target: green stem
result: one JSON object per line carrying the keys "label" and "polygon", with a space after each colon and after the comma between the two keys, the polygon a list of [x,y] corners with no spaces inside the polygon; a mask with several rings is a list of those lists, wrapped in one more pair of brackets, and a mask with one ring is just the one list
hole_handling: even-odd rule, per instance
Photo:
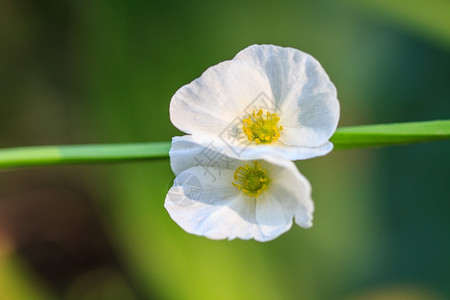
{"label": "green stem", "polygon": [[170,147],[170,142],[153,142],[151,143],[110,144],[73,145],[51,146],[19,147],[0,150],[0,168],[51,165],[74,164],[96,163],[115,162],[149,159],[167,158]]}
{"label": "green stem", "polygon": [[[170,147],[170,142],[152,142],[150,143],[116,144],[84,145],[41,146],[0,149],[0,168],[21,167],[51,165],[115,162],[149,159],[167,158]],[[366,147],[397,145],[450,139],[450,120],[436,121],[358,126],[339,128],[330,140],[334,143],[335,149],[344,149]]]}

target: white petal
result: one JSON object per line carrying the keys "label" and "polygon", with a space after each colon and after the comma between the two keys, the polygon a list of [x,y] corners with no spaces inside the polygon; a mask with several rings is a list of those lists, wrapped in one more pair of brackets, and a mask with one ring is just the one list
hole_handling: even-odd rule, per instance
{"label": "white petal", "polygon": [[252,45],[237,54],[233,60],[241,60],[250,62],[264,69],[269,79],[275,101],[282,113],[280,121],[285,129],[282,133],[280,141],[288,145],[308,147],[315,147],[325,144],[335,131],[339,117],[339,106],[336,89],[318,61],[308,54],[292,48],[287,48],[270,45]]}
{"label": "white petal", "polygon": [[234,147],[230,146],[223,152],[230,156],[236,156],[240,158],[245,160],[260,159],[265,157],[271,154],[276,154],[281,155],[291,160],[301,160],[308,159],[325,155],[329,153],[333,148],[333,144],[330,142],[326,142],[326,143],[317,147],[312,147],[290,146],[285,145],[278,143],[271,145],[263,145],[249,146],[245,148],[241,149]]}
{"label": "white petal", "polygon": [[193,142],[192,136],[174,137],[172,148],[170,152],[172,169],[178,175],[166,198],[165,206],[172,218],[187,232],[208,237],[213,239],[234,238],[248,239],[253,238],[259,241],[267,241],[275,238],[289,229],[295,216],[297,224],[303,227],[310,227],[312,223],[313,203],[311,199],[311,188],[308,181],[301,175],[295,165],[280,154],[271,152],[259,153],[263,166],[268,172],[271,182],[268,190],[262,193],[256,200],[244,194],[231,184],[234,180],[233,176],[237,167],[248,163],[248,161],[229,157],[225,159],[220,158],[216,161],[208,161],[203,155],[207,150],[209,157],[220,157],[215,155],[214,151]]}
{"label": "white petal", "polygon": [[234,172],[227,170],[221,170],[221,174],[216,168],[208,170],[217,178],[213,183],[211,176],[204,172],[204,168],[200,167],[194,167],[180,173],[177,177],[165,200],[165,207],[174,221],[188,233],[204,236],[213,239],[233,239],[235,238],[246,239],[266,240],[255,220],[255,201],[244,195],[231,184]]}
{"label": "white petal", "polygon": [[226,155],[223,149],[218,148],[220,141],[216,141],[200,143],[196,143],[192,135],[186,135],[181,137],[174,137],[172,140],[172,145],[169,153],[171,166],[171,167],[176,176],[181,172],[190,168],[202,165],[210,167],[223,169],[236,170],[238,166],[242,165],[242,161],[236,159],[240,158]]}
{"label": "white petal", "polygon": [[298,225],[305,228],[308,228],[312,226],[314,208],[314,204],[311,197],[311,186],[308,180],[300,173],[295,165],[291,162],[286,162],[283,167],[276,168],[272,172],[274,179],[271,193],[283,206],[283,208],[291,212],[295,215],[295,220]]}
{"label": "white petal", "polygon": [[279,156],[283,156],[279,160],[286,158],[291,160],[306,159],[325,155],[332,150],[333,144],[329,142],[319,147],[310,148],[302,147],[290,147],[279,144],[264,146],[253,146],[242,149],[228,145],[222,145],[223,141],[217,140],[209,141],[196,141],[194,137],[190,135],[186,135],[181,137],[174,137],[172,141],[172,146],[170,150],[170,161],[173,172],[177,175],[183,170],[200,165],[205,165],[213,167],[234,170],[241,165],[243,161],[263,159],[269,159],[273,156],[277,161]]}
{"label": "white petal", "polygon": [[273,192],[269,193],[266,191],[258,197],[256,205],[256,219],[264,235],[268,236],[272,239],[276,238],[283,233],[289,230],[292,225],[293,213],[284,208],[282,201],[280,204],[279,199],[275,198]]}
{"label": "white petal", "polygon": [[256,214],[256,219],[261,228],[263,234],[274,238],[286,231],[291,227],[293,217],[295,216],[297,225],[307,228],[312,226],[312,215],[314,208],[311,196],[311,188],[309,183],[304,176],[300,174],[295,166],[292,162],[281,160],[273,160],[273,163],[279,164],[270,170],[270,176],[273,181],[270,185],[268,190],[261,194],[257,199]]}
{"label": "white petal", "polygon": [[173,124],[181,131],[211,139],[216,138],[229,126],[239,118],[242,118],[250,105],[261,95],[265,95],[272,100],[271,90],[268,78],[260,68],[249,63],[241,61],[225,61],[206,70],[199,78],[188,84],[180,88],[173,96],[170,104],[170,117]]}

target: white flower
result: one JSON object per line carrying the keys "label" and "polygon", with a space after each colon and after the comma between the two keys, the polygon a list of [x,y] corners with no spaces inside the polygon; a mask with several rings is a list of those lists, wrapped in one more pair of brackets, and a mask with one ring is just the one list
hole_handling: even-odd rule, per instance
{"label": "white flower", "polygon": [[170,117],[173,124],[180,130],[191,135],[196,142],[206,146],[212,142],[229,156],[238,157],[245,159],[258,159],[268,153],[276,152],[292,160],[306,159],[327,154],[332,148],[332,144],[328,141],[336,129],[339,117],[339,104],[335,87],[317,60],[307,54],[296,49],[267,45],[253,45],[238,53],[233,60],[225,61],[209,68],[197,79],[179,89],[172,98],[170,106]]}
{"label": "white flower", "polygon": [[311,187],[306,178],[300,174],[294,163],[278,155],[265,155],[258,160],[244,160],[227,157],[211,148],[206,148],[194,142],[191,136],[173,137],[172,147],[170,151],[171,166],[176,176],[174,182],[165,199],[165,207],[174,221],[189,233],[207,237],[211,239],[254,239],[258,241],[270,241],[291,228],[294,216],[298,225],[307,228],[312,226],[312,215],[314,207],[311,197]]}

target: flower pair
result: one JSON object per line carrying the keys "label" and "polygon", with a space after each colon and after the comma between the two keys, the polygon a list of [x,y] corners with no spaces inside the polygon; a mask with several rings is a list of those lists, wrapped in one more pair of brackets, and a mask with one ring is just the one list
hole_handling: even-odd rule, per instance
{"label": "flower pair", "polygon": [[339,116],[339,105],[336,94],[336,89],[319,63],[311,56],[298,50],[270,45],[253,45],[241,51],[232,59],[209,68],[197,79],[179,89],[172,98],[170,108],[171,121],[179,129],[191,135],[174,137],[170,153],[172,169],[177,177],[166,198],[165,206],[172,218],[187,232],[214,239],[235,238],[269,241],[291,228],[294,216],[297,224],[306,228],[312,225],[313,204],[310,184],[299,172],[292,160],[306,159],[327,154],[333,147],[328,140],[335,131]]}

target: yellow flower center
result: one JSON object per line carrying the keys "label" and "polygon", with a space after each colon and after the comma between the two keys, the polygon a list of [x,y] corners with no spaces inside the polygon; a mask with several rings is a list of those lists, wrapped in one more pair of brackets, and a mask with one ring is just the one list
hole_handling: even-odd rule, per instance
{"label": "yellow flower center", "polygon": [[266,191],[270,180],[267,175],[267,170],[263,169],[261,164],[257,161],[254,161],[252,165],[245,164],[245,166],[241,166],[236,169],[234,176],[234,182],[231,184],[236,187],[243,192],[248,195],[257,198],[265,189]]}
{"label": "yellow flower center", "polygon": [[274,142],[278,139],[280,135],[280,131],[284,128],[281,126],[277,127],[277,124],[280,119],[276,113],[272,114],[268,112],[264,113],[261,108],[256,114],[256,110],[247,118],[243,120],[243,131],[247,136],[249,140],[257,143],[270,144]]}

